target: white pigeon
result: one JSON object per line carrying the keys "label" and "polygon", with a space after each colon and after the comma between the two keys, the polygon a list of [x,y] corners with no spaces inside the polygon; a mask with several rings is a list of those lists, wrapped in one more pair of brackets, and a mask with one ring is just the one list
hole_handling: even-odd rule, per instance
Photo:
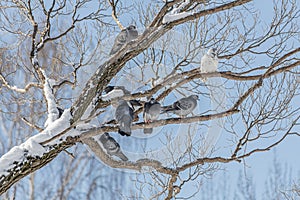
{"label": "white pigeon", "polygon": [[109,155],[113,156],[113,155],[118,157],[122,159],[123,161],[127,161],[128,159],[123,153],[121,150],[120,146],[113,137],[111,137],[106,131],[105,133],[101,135],[100,140],[104,148]]}
{"label": "white pigeon", "polygon": [[[218,67],[218,58],[216,52],[216,48],[210,48],[206,54],[201,58],[200,72],[203,73],[207,73],[216,72]],[[206,79],[207,78],[202,78],[205,83]]]}
{"label": "white pigeon", "polygon": [[114,43],[109,55],[112,55],[118,52],[123,46],[125,44],[137,38],[138,36],[138,31],[137,31],[135,26],[134,25],[130,25],[125,29],[122,30],[117,36],[114,41]]}

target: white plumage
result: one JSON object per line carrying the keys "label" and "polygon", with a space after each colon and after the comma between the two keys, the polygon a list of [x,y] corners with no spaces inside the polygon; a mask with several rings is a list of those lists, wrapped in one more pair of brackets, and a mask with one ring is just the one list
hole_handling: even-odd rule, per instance
{"label": "white plumage", "polygon": [[[218,58],[216,53],[216,49],[214,48],[210,48],[206,54],[201,58],[201,62],[200,69],[201,73],[209,73],[217,71],[218,65]],[[206,79],[207,78],[203,78],[204,82]]]}

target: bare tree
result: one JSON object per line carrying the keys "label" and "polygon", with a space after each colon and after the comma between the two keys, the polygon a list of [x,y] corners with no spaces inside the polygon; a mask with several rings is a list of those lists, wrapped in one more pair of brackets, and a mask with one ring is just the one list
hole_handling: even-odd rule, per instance
{"label": "bare tree", "polygon": [[[270,22],[262,24],[251,0],[219,1],[198,1],[176,0],[171,1],[131,2],[115,0],[101,1],[74,1],[70,0],[34,1],[8,1],[0,2],[1,58],[0,74],[1,86],[1,105],[2,131],[1,150],[4,154],[0,160],[0,191],[10,197],[17,196],[17,190],[30,191],[28,198],[33,199],[39,190],[35,176],[42,170],[52,171],[53,182],[61,183],[46,190],[41,198],[65,199],[92,198],[97,194],[134,198],[190,198],[197,194],[201,185],[201,178],[210,175],[217,170],[219,165],[231,162],[240,162],[256,153],[269,151],[291,135],[298,136],[300,112],[296,102],[299,95],[299,9],[295,0],[278,0],[273,2],[274,15]],[[148,123],[142,121],[143,106],[135,109],[131,137],[122,137],[116,134],[120,126],[115,122],[113,107],[120,98],[108,98],[104,88],[111,84],[123,86],[131,92],[120,97],[126,101],[139,99],[141,104],[153,97],[164,106],[169,105],[180,98],[195,94],[199,96],[200,102],[192,114],[184,117],[170,114],[162,114],[158,120]],[[97,139],[105,132],[111,132],[129,157],[129,161],[120,161],[108,155]],[[107,55],[114,40],[114,33],[118,33],[132,23],[138,28],[139,36],[131,41],[127,41],[115,55]],[[209,48],[217,48],[219,63],[218,72],[204,73],[200,71],[201,58]],[[135,176],[126,176],[125,172],[109,170],[91,157],[86,148],[107,166],[136,173]],[[219,153],[216,144],[222,130],[227,142],[221,145],[226,148],[226,153]],[[154,128],[156,133],[149,136],[142,133],[143,128]],[[21,184],[28,176],[29,184]],[[196,185],[191,192],[189,185]],[[47,170],[43,166],[51,162]],[[45,178],[44,185],[51,180]]]}

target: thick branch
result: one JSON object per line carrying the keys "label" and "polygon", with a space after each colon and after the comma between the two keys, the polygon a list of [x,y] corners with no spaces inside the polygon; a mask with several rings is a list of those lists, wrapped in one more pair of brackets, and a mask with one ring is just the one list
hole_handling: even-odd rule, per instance
{"label": "thick branch", "polygon": [[[215,114],[199,116],[190,117],[182,118],[177,118],[163,119],[159,120],[149,123],[140,122],[132,125],[132,130],[147,128],[163,126],[170,124],[183,124],[196,122],[212,120],[214,119],[221,118],[234,114],[239,112],[239,110],[233,109],[234,110],[230,110],[223,112]],[[102,132],[115,132],[118,130],[118,126],[103,126],[103,127],[91,129],[85,132],[80,135],[80,139],[83,139],[98,135]],[[49,143],[51,140],[50,138]]]}

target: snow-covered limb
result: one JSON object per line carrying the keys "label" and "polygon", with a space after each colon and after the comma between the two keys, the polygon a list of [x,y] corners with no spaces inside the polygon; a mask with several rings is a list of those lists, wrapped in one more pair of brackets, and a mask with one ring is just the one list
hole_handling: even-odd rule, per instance
{"label": "snow-covered limb", "polygon": [[46,127],[57,119],[58,119],[59,115],[58,107],[56,103],[55,97],[53,93],[52,86],[53,80],[49,79],[48,78],[45,73],[42,69],[39,70],[42,72],[43,76],[45,79],[43,86],[44,96],[47,103],[47,110],[48,114],[47,119],[44,126]]}
{"label": "snow-covered limb", "polygon": [[[70,127],[70,121],[71,117],[69,109],[64,111],[63,115],[57,120],[47,127],[45,130],[38,134],[29,138],[28,140],[18,146],[16,146],[9,151],[0,158],[0,183],[2,180],[2,178],[8,175],[11,170],[17,169],[18,165],[19,165],[28,161],[28,158],[41,157],[46,153],[52,150],[41,145],[45,141],[50,139],[54,136],[57,135],[66,130]],[[68,136],[75,136],[81,134],[77,129],[72,129],[66,134],[61,138],[63,142]],[[58,139],[48,142],[47,146],[52,146],[57,145],[62,142]]]}
{"label": "snow-covered limb", "polygon": [[188,16],[193,14],[193,12],[187,12],[181,11],[190,4],[190,0],[184,0],[184,1],[178,4],[173,6],[172,10],[164,16],[162,22],[163,24],[178,20],[179,19],[184,18]]}
{"label": "snow-covered limb", "polygon": [[[37,48],[35,47],[32,51],[33,54],[30,56],[32,56],[31,61],[33,66],[36,67],[38,66],[38,57]],[[36,40],[33,40],[33,44],[34,42]]]}
{"label": "snow-covered limb", "polygon": [[163,24],[178,20],[179,19],[185,18],[194,14],[193,12],[181,12],[183,13],[167,14],[165,15],[162,22],[163,22]]}
{"label": "snow-covered limb", "polygon": [[174,7],[170,12],[170,14],[176,14],[180,12],[181,12],[182,9],[184,9],[184,7],[188,6],[188,5],[190,2],[190,0],[184,0],[184,1],[177,6],[178,7],[174,6]]}

